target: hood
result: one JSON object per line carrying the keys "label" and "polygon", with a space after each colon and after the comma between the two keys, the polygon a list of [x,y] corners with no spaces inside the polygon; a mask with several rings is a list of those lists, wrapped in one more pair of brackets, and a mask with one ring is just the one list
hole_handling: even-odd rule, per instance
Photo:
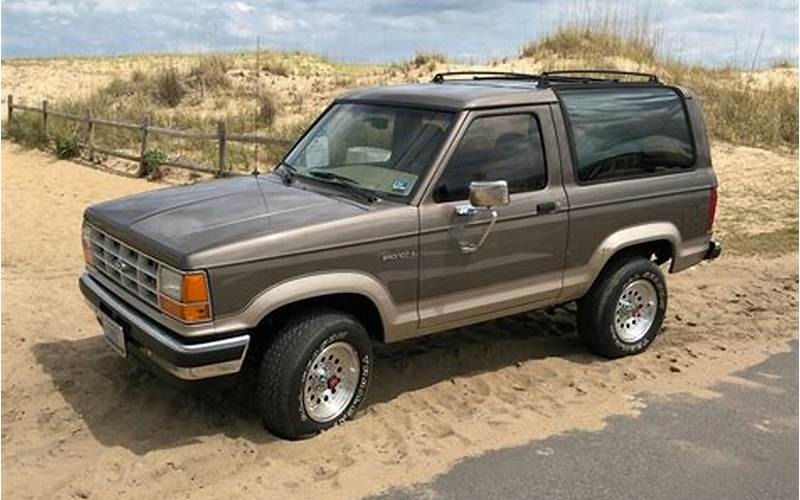
{"label": "hood", "polygon": [[369,209],[348,201],[286,185],[273,176],[248,176],[200,183],[189,186],[173,187],[134,195],[94,205],[88,208],[85,214],[86,220],[132,246],[170,265],[180,268],[190,268],[200,263],[191,261],[191,256],[209,250],[264,238],[273,234],[362,214]]}

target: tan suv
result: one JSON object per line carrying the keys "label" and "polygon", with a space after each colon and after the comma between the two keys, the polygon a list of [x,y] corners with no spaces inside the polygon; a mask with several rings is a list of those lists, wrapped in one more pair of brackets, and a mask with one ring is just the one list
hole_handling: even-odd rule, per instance
{"label": "tan suv", "polygon": [[372,343],[397,341],[569,301],[578,301],[578,333],[592,352],[611,358],[642,352],[653,341],[661,326],[668,302],[662,264],[674,273],[721,254],[712,237],[717,185],[698,98],[690,90],[662,84],[652,75],[595,71],[573,71],[532,75],[508,73],[448,73],[435,75],[434,82],[356,90],[336,100],[295,144],[275,172],[162,189],[88,207],[82,232],[87,269],[80,279],[81,290],[96,310],[109,344],[123,356],[133,355],[157,370],[190,380],[238,373],[247,359],[257,363],[257,400],[266,428],[287,439],[309,436],[350,418],[365,397],[372,369]]}

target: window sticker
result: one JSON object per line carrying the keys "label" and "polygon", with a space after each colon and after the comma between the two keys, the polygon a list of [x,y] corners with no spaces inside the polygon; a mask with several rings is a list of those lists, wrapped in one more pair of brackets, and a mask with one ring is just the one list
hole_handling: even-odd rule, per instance
{"label": "window sticker", "polygon": [[405,194],[410,186],[406,180],[399,179],[395,179],[392,185],[392,189],[393,191]]}

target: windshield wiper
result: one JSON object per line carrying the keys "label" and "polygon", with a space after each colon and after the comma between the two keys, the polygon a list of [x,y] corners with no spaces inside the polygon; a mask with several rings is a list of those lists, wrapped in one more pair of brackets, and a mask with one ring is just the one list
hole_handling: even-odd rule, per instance
{"label": "windshield wiper", "polygon": [[311,169],[303,173],[310,176],[344,188],[349,192],[360,196],[370,203],[376,202],[379,198],[365,188],[360,188],[360,184],[357,180],[332,172],[315,169]]}
{"label": "windshield wiper", "polygon": [[328,179],[341,181],[346,182],[353,185],[360,185],[360,182],[355,179],[339,174],[332,172],[323,170],[313,169],[309,169],[306,173],[314,177],[322,179]]}

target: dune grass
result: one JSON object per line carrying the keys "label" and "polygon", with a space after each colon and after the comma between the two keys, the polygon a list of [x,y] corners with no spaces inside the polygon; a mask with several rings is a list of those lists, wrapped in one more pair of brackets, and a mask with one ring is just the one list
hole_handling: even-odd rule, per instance
{"label": "dune grass", "polygon": [[[95,115],[139,124],[146,113],[156,125],[173,128],[214,131],[218,120],[225,120],[229,133],[259,133],[293,140],[335,95],[354,87],[427,80],[436,70],[465,70],[471,67],[455,63],[440,51],[421,51],[405,62],[379,66],[341,65],[303,53],[249,53],[121,58],[113,64],[135,68],[117,76],[85,97],[67,97],[51,104],[54,108],[83,116],[90,111]],[[731,66],[720,68],[684,63],[672,57],[663,39],[646,17],[624,22],[611,16],[570,22],[522,47],[518,58],[493,63],[492,69],[534,72],[551,69],[578,68],[614,69],[653,72],[666,82],[691,88],[700,96],[711,138],[734,143],[796,152],[798,141],[798,90],[795,71],[788,61],[776,61],[771,73],[788,72],[786,78],[765,78],[764,73]],[[213,142],[154,138],[154,146],[176,157],[213,164],[216,154]],[[229,160],[234,169],[251,170],[256,156],[263,165],[275,164],[285,149],[273,147],[257,151],[252,146],[231,144]],[[38,117],[19,113],[9,134],[15,141],[34,147],[46,147],[58,141],[40,136]],[[101,127],[94,132],[97,144],[138,154],[138,133]],[[81,137],[85,131],[57,120],[51,120],[50,133],[58,139]]]}

